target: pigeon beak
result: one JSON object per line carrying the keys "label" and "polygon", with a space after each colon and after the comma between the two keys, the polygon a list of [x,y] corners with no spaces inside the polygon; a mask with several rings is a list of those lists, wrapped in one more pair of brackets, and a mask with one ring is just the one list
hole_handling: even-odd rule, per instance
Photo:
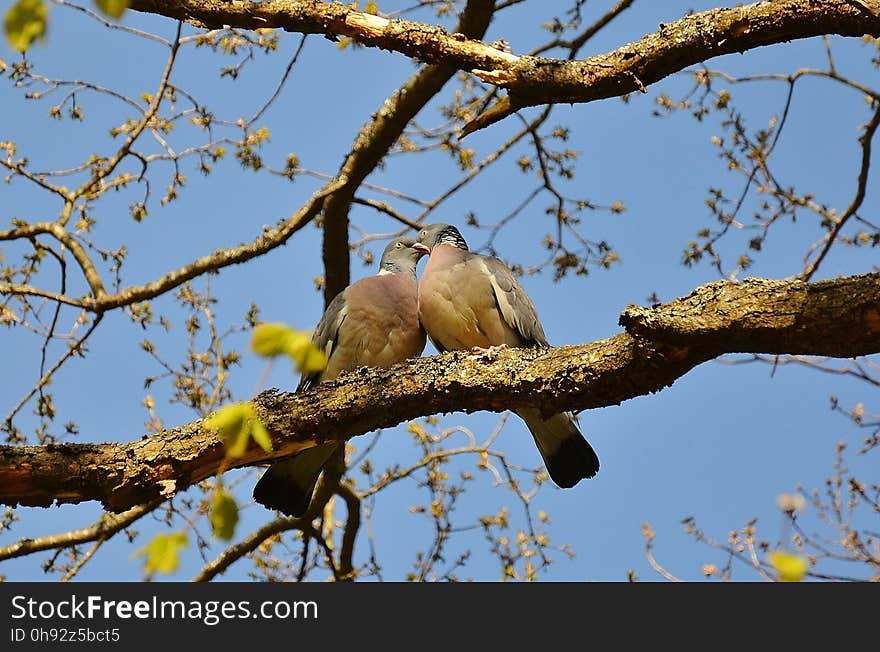
{"label": "pigeon beak", "polygon": [[412,246],[412,248],[424,254],[430,255],[431,251],[427,246],[421,243],[416,242]]}

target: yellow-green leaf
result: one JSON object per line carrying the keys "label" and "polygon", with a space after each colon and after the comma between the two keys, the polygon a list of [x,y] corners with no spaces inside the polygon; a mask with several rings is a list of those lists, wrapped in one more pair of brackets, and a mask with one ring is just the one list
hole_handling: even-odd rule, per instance
{"label": "yellow-green leaf", "polygon": [[44,38],[47,30],[47,7],[42,0],[18,0],[10,7],[5,16],[5,33],[10,45],[13,49],[21,52],[26,51],[35,40]]}
{"label": "yellow-green leaf", "polygon": [[156,573],[171,573],[178,569],[180,559],[179,552],[188,545],[186,534],[182,531],[169,534],[158,534],[143,548],[137,551],[134,556],[145,556],[144,571],[149,574]]}
{"label": "yellow-green leaf", "polygon": [[239,512],[237,503],[230,493],[224,490],[220,490],[214,497],[211,508],[209,518],[214,536],[220,539],[228,541],[232,539],[234,534],[235,528],[239,519]]}
{"label": "yellow-green leaf", "polygon": [[364,13],[375,15],[379,15],[379,10],[376,2],[371,0],[367,2],[365,6]]}
{"label": "yellow-green leaf", "polygon": [[286,342],[286,344],[284,352],[295,361],[304,354],[311,342],[309,337],[306,334],[291,330]]}
{"label": "yellow-green leaf", "polygon": [[295,357],[292,356],[300,372],[304,374],[316,373],[324,370],[328,363],[327,355],[310,341],[303,350],[302,348]]}
{"label": "yellow-green leaf", "polygon": [[223,440],[226,447],[226,452],[229,457],[241,457],[245,452],[252,436],[264,450],[268,451],[272,448],[269,434],[265,427],[260,421],[251,403],[240,402],[227,405],[208,417],[205,422],[206,427],[215,432]]}
{"label": "yellow-green leaf", "polygon": [[206,424],[208,428],[216,432],[223,441],[230,457],[239,457],[243,455],[247,447],[249,435],[249,420],[256,419],[256,415],[251,405],[247,403],[235,403],[223,407],[208,418]]}
{"label": "yellow-green leaf", "polygon": [[808,565],[807,560],[800,556],[783,551],[771,551],[768,556],[771,565],[778,574],[780,582],[797,582],[801,581],[807,571]]}
{"label": "yellow-green leaf", "polygon": [[254,352],[263,357],[273,357],[286,353],[292,345],[291,339],[298,334],[292,329],[281,323],[262,323],[255,327],[251,339],[251,347]]}
{"label": "yellow-green leaf", "polygon": [[300,372],[305,374],[314,373],[321,371],[327,366],[328,361],[325,352],[318,348],[310,338],[303,333],[294,332],[288,341],[288,346],[285,352],[294,362]]}
{"label": "yellow-green leaf", "polygon": [[215,432],[224,440],[236,436],[243,426],[244,422],[250,414],[252,409],[247,403],[234,403],[225,406],[207,418],[205,424],[207,428]]}
{"label": "yellow-green leaf", "polygon": [[267,452],[271,451],[273,447],[269,433],[262,422],[258,419],[253,419],[251,426],[251,435],[256,443]]}
{"label": "yellow-green leaf", "polygon": [[323,370],[327,364],[327,355],[314,344],[306,333],[296,331],[281,323],[264,323],[256,326],[252,334],[251,345],[252,350],[263,357],[273,357],[285,354],[293,360],[298,370],[302,373],[315,373]]}
{"label": "yellow-green leaf", "polygon": [[115,19],[119,19],[125,12],[129,4],[129,0],[95,0],[95,3],[102,12],[109,17]]}

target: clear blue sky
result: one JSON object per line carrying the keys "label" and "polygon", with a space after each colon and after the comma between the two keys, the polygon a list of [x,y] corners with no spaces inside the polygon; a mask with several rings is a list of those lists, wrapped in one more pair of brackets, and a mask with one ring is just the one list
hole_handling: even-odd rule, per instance
{"label": "clear blue sky", "polygon": [[[819,487],[830,472],[836,441],[858,442],[861,433],[828,408],[832,393],[846,406],[871,399],[866,385],[789,366],[771,373],[768,366],[707,363],[658,394],[581,414],[581,425],[603,462],[599,476],[565,492],[546,484],[535,504],[550,515],[552,541],[573,546],[575,559],[558,558],[542,580],[624,580],[629,568],[645,579],[657,579],[644,558],[640,524],[650,522],[658,534],[656,555],[670,571],[686,579],[699,579],[702,564],[721,557],[682,534],[679,519],[692,514],[705,531],[719,540],[754,516],[764,536],[775,540],[782,524],[775,497],[798,486]],[[586,212],[584,231],[591,239],[611,242],[623,261],[611,269],[554,283],[548,273],[524,278],[552,344],[586,343],[618,333],[618,314],[629,303],[644,304],[652,293],[667,301],[718,277],[708,264],[687,269],[680,265],[682,250],[699,229],[713,225],[705,201],[709,187],[740,188],[741,177],[728,173],[709,139],[722,133],[716,118],[697,124],[685,111],[661,120],[651,115],[658,93],[679,97],[691,81],[677,75],[624,102],[619,99],[557,108],[551,123],[571,126],[570,147],[579,153],[576,175],[565,191],[605,205],[620,199],[627,208],[622,215]],[[291,184],[270,175],[242,171],[231,157],[206,178],[186,162],[187,185],[178,200],[135,225],[127,213],[132,194],[98,204],[95,239],[108,247],[128,243],[125,283],[141,283],[216,249],[252,239],[262,228],[297,209],[319,183],[304,177]],[[262,119],[273,135],[262,154],[276,166],[292,151],[306,168],[333,175],[362,123],[416,68],[402,55],[364,48],[340,50],[328,40],[312,36],[282,95]],[[161,371],[139,347],[144,333],[121,314],[108,315],[86,357],[67,366],[52,385],[60,415],[79,424],[80,441],[125,441],[141,437],[145,420],[143,378]],[[855,190],[858,126],[869,118],[868,107],[856,94],[817,80],[799,84],[777,154],[777,171],[784,181],[813,191],[820,202],[843,209]],[[320,317],[323,302],[312,281],[322,273],[319,231],[310,225],[279,250],[213,278],[221,323],[235,324],[254,301],[265,319],[310,329]],[[155,91],[166,53],[156,44],[103,30],[77,12],[54,6],[48,42],[33,49],[29,57],[47,77],[84,79],[133,94]],[[49,103],[30,103],[7,79],[0,89],[0,140],[14,139],[36,168],[63,168],[114,146],[106,131],[128,114],[98,97],[79,94],[87,120],[76,125],[47,118]],[[237,59],[187,49],[173,78],[228,120],[253,113],[271,93],[301,36],[284,35],[280,54],[251,62],[236,83],[218,74]],[[373,525],[385,579],[401,579],[431,537],[424,519],[407,509],[426,500],[413,483],[402,483],[378,502]],[[431,220],[457,223],[475,248],[485,242],[485,235],[463,227],[469,211],[488,223],[514,209],[537,181],[516,171],[521,147],[453,198]],[[461,175],[447,156],[394,156],[369,181],[429,200]],[[711,1],[641,2],[590,43],[583,56],[614,49],[694,10],[715,7]],[[794,224],[778,224],[748,275],[783,279],[800,271],[807,245],[821,236],[814,217],[805,215]],[[788,73],[802,66],[825,66],[823,41],[814,39],[717,59],[709,65],[732,74]],[[39,340],[16,329],[0,333],[0,395],[4,414],[37,379]],[[99,517],[97,504],[20,510],[13,530],[0,534],[0,545],[86,525]],[[568,2],[530,2],[503,13],[486,39],[506,38],[516,53],[526,52],[547,38],[537,26]],[[496,246],[504,259],[538,262],[540,236],[554,228],[543,211],[549,199],[537,202],[511,225]],[[0,185],[0,219],[52,220],[56,204],[20,182]],[[751,128],[760,128],[782,109],[786,88],[780,84],[760,83],[732,88]],[[129,546],[113,541],[78,576],[84,580],[139,579]],[[877,75],[868,65],[872,47],[854,39],[831,39],[837,69],[869,84]],[[876,251],[834,250],[816,278],[864,272],[877,265]],[[539,458],[524,426],[511,420],[495,446],[523,465],[536,465]],[[460,575],[480,580],[498,579],[498,568],[487,557],[481,532],[461,534],[459,546],[474,549],[474,561]],[[482,483],[460,501],[461,516],[491,512],[502,502],[518,509],[507,494]],[[150,333],[159,350],[175,361],[184,349],[182,321],[169,297],[154,303],[177,323],[168,336]],[[404,428],[385,432],[376,460],[405,463],[416,458]],[[505,140],[520,123],[512,119],[467,138],[478,159]],[[247,352],[231,383],[238,399],[249,397],[263,369],[262,362]],[[44,579],[38,555],[0,564],[0,573],[12,580]],[[188,422],[194,415],[167,403],[168,386],[151,389],[166,425]],[[396,224],[362,206],[353,207],[352,222],[369,231],[390,231]],[[481,434],[492,430],[497,414],[446,415],[443,425],[462,424]],[[123,23],[173,38],[173,22],[128,12]],[[244,509],[239,535],[272,519],[259,505]],[[266,385],[292,390],[296,382],[286,365],[277,365]],[[199,554],[191,546],[175,579],[188,579],[200,566]],[[721,246],[731,262],[752,235],[745,231]],[[143,542],[160,527],[149,517],[136,524]],[[250,563],[243,559],[222,578],[245,579]],[[596,17],[614,3],[607,0],[586,5],[587,15]],[[418,118],[422,127],[441,122],[435,107]],[[876,215],[878,198],[869,192],[862,214]],[[353,259],[353,279],[375,272]],[[241,500],[248,500],[254,472],[240,484]],[[360,537],[359,563],[367,560],[366,538]],[[412,3],[379,2],[385,12]],[[396,208],[412,216],[412,207],[391,199]],[[7,47],[0,56],[9,63],[17,57]],[[851,454],[853,469],[869,465]],[[209,560],[222,548],[216,545],[204,554]],[[191,133],[170,134],[182,144]],[[18,250],[3,245],[7,259]]]}

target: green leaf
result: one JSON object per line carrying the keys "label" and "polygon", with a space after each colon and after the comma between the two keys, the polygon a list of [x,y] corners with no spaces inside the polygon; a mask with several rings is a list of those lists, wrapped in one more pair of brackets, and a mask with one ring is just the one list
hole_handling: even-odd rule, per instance
{"label": "green leaf", "polygon": [[220,539],[227,541],[231,540],[234,534],[235,528],[239,519],[239,512],[237,503],[230,493],[224,490],[220,490],[215,495],[212,504],[209,518],[214,536]]}
{"label": "green leaf", "polygon": [[122,17],[129,5],[129,0],[95,0],[95,3],[102,13],[113,19],[118,19]]}
{"label": "green leaf", "polygon": [[290,332],[292,333],[288,336],[284,352],[296,362],[298,358],[304,355],[311,343],[310,339],[306,334],[293,331]]}
{"label": "green leaf", "polygon": [[319,372],[326,368],[328,362],[327,355],[312,342],[305,334],[294,332],[293,336],[289,337],[287,349],[285,351],[294,362],[300,372],[306,374]]}
{"label": "green leaf", "polygon": [[5,16],[5,33],[11,47],[15,50],[22,52],[26,51],[35,40],[45,38],[47,27],[47,7],[42,0],[19,0],[10,7]]}
{"label": "green leaf", "polygon": [[288,350],[291,345],[291,339],[298,334],[292,329],[281,323],[262,323],[255,327],[251,339],[251,347],[254,352],[263,357],[273,357],[284,354]]}
{"label": "green leaf", "polygon": [[266,451],[272,450],[271,440],[268,432],[265,427],[260,421],[253,406],[249,403],[239,402],[225,406],[207,418],[205,422],[206,427],[215,432],[223,440],[226,447],[226,452],[229,457],[241,457],[245,453],[251,437]]}
{"label": "green leaf", "polygon": [[320,372],[325,369],[328,363],[328,359],[326,353],[310,342],[304,352],[295,359],[297,366],[301,373],[307,374]]}
{"label": "green leaf", "polygon": [[136,557],[146,557],[144,571],[148,574],[157,573],[163,573],[167,574],[176,571],[179,565],[179,550],[186,548],[188,544],[185,532],[177,532],[169,534],[158,534],[146,546],[135,553]]}
{"label": "green leaf", "polygon": [[223,407],[206,420],[206,426],[211,430],[215,431],[224,442],[227,449],[227,454],[231,457],[239,457],[243,455],[248,443],[248,420],[256,417],[252,406],[247,403],[234,403]]}
{"label": "green leaf", "polygon": [[252,423],[251,435],[256,443],[266,452],[270,452],[273,448],[270,436],[268,431],[264,425],[259,419],[255,419]]}
{"label": "green leaf", "polygon": [[784,582],[798,582],[802,580],[808,568],[808,563],[806,559],[794,554],[782,551],[772,551],[768,554],[769,562],[779,575],[779,581]]}
{"label": "green leaf", "polygon": [[280,323],[263,323],[255,327],[251,341],[251,348],[259,355],[265,357],[273,357],[284,354],[288,355],[294,362],[298,370],[302,373],[315,373],[324,369],[327,364],[327,355],[313,343],[306,333],[298,332]]}

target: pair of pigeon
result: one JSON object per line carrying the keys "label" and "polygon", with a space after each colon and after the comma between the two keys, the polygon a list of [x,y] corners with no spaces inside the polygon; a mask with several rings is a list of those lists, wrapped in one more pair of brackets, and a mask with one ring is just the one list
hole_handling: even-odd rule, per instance
{"label": "pair of pigeon", "polygon": [[[388,367],[421,354],[428,336],[438,351],[549,346],[532,302],[507,265],[496,258],[473,253],[456,227],[448,224],[434,224],[421,229],[416,240],[398,237],[385,248],[377,275],[354,282],[332,300],[311,338],[329,357],[324,371],[303,375],[296,391],[301,391],[360,366]],[[515,412],[526,422],[553,482],[567,489],[599,472],[599,459],[568,412],[545,417],[538,408],[519,408]],[[258,503],[292,516],[302,516],[307,510],[321,470],[344,443],[328,441],[271,465],[255,486],[253,496]],[[427,253],[430,258],[419,283],[416,276],[417,261]]]}

